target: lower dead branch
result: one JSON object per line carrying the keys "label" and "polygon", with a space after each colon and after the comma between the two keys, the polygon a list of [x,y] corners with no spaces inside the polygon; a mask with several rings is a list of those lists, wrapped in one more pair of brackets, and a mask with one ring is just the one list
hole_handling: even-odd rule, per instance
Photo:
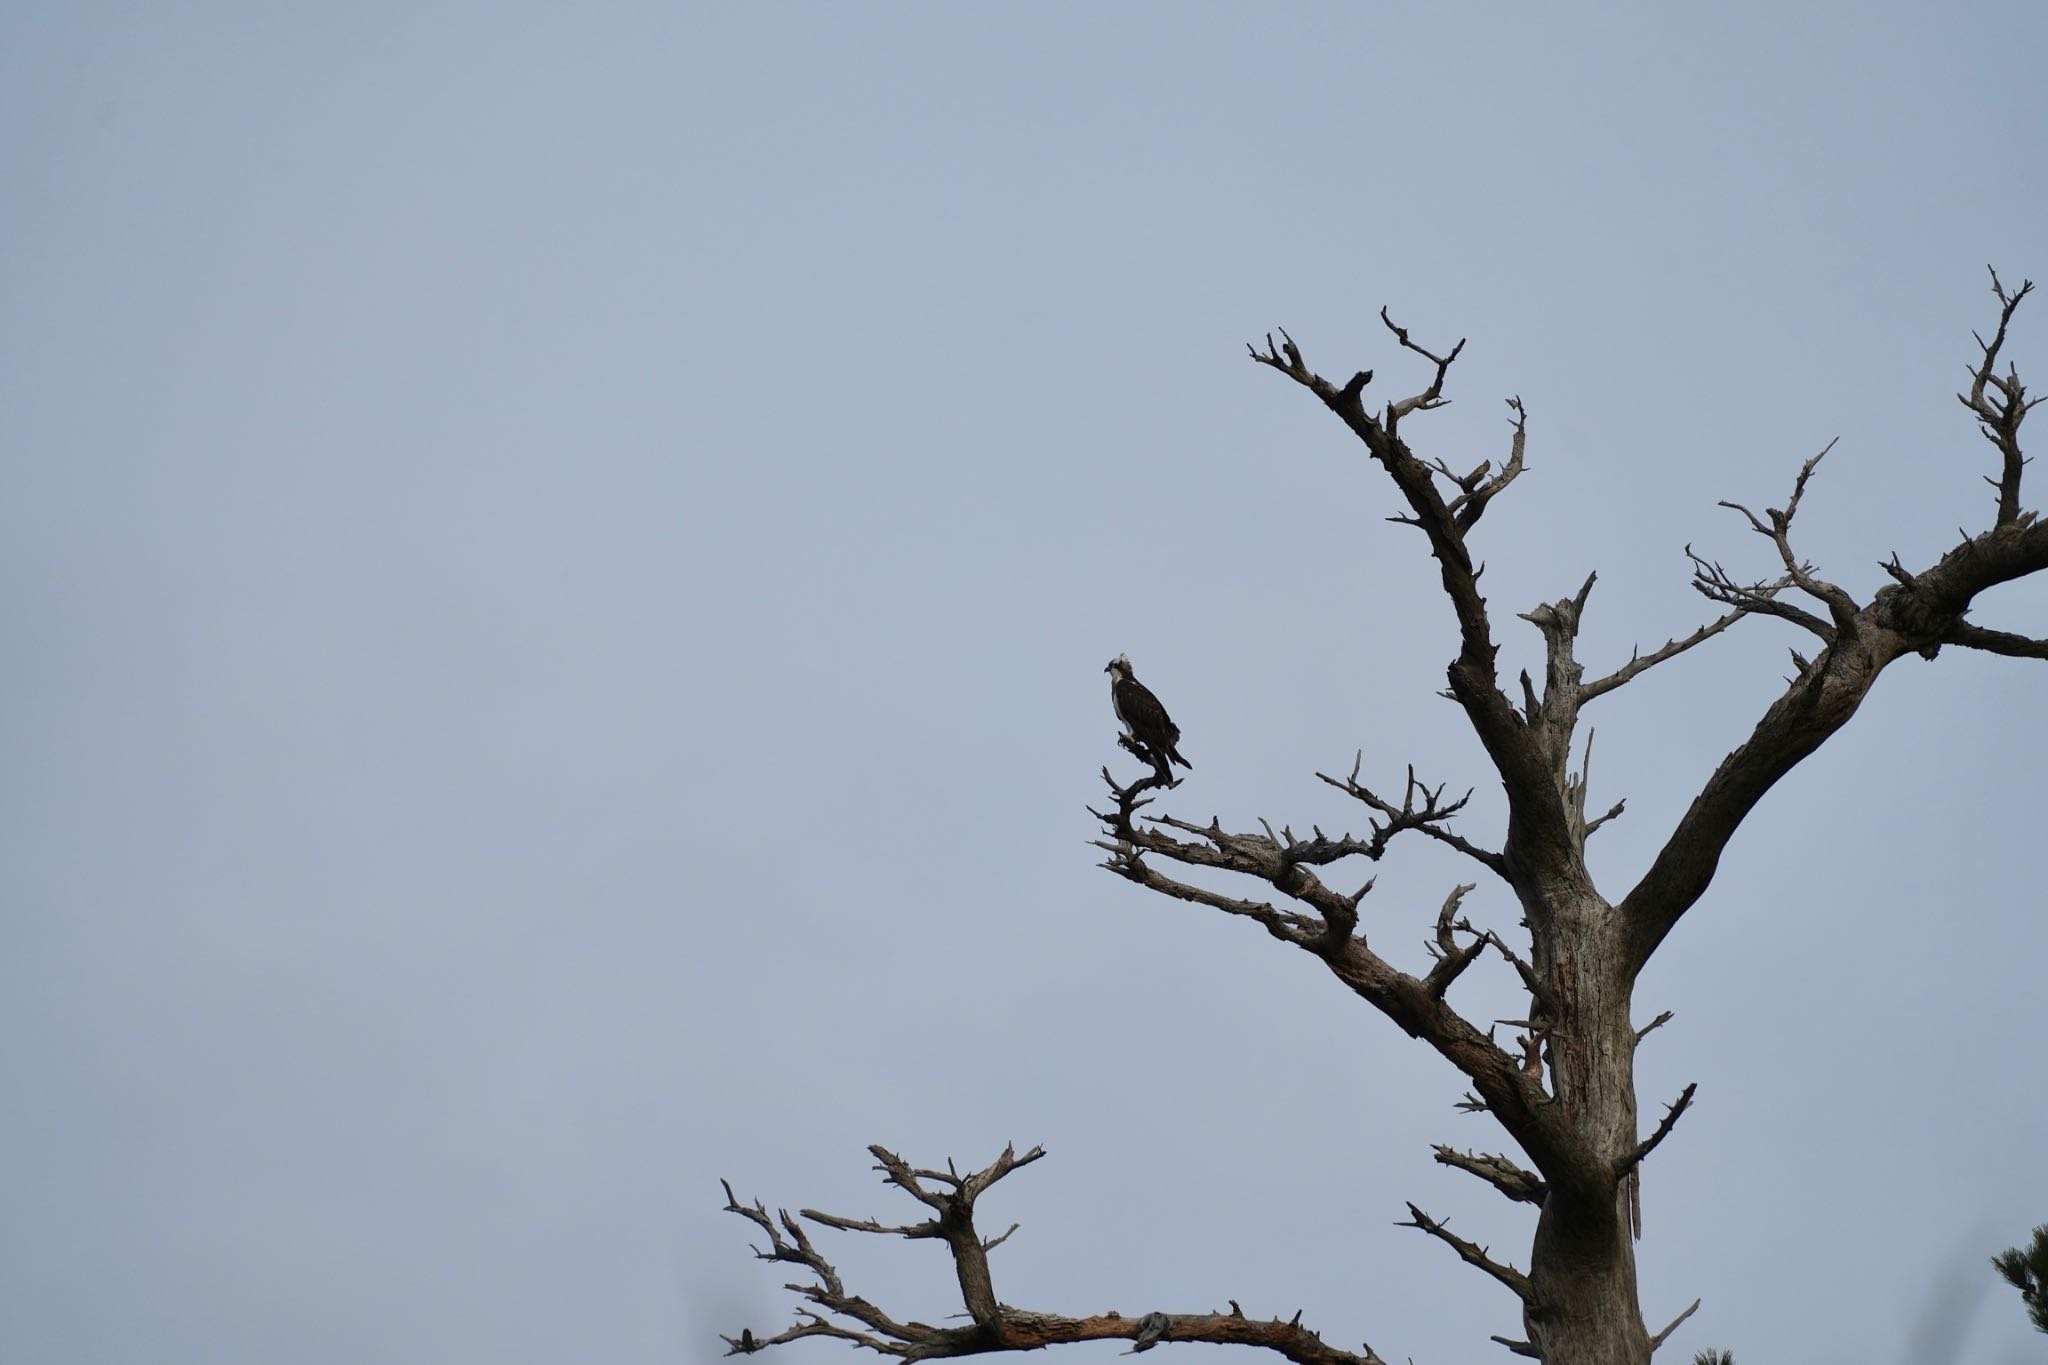
{"label": "lower dead branch", "polygon": [[1688,1307],[1678,1314],[1676,1318],[1664,1328],[1652,1336],[1649,1343],[1652,1353],[1661,1346],[1679,1326],[1697,1311],[1703,1301],[1697,1297]]}
{"label": "lower dead branch", "polygon": [[1493,1334],[1489,1339],[1505,1347],[1518,1356],[1541,1359],[1541,1353],[1529,1342],[1505,1337]]}
{"label": "lower dead branch", "polygon": [[870,1330],[865,1332],[833,1322],[813,1309],[799,1308],[799,1322],[777,1335],[760,1339],[748,1328],[738,1338],[726,1337],[730,1354],[750,1354],[762,1348],[810,1336],[831,1336],[886,1353],[901,1354],[892,1344],[904,1341],[922,1325],[898,1323],[862,1298],[848,1294],[835,1267],[818,1252],[799,1222],[783,1209],[771,1218],[761,1200],[746,1206],[737,1201],[729,1182],[722,1182],[727,1198],[726,1210],[744,1218],[767,1234],[768,1249],[752,1248],[757,1259],[800,1265],[811,1272],[816,1282],[786,1286],[826,1312],[851,1319]]}
{"label": "lower dead branch", "polygon": [[1451,1233],[1443,1222],[1431,1218],[1411,1202],[1407,1205],[1412,1219],[1396,1225],[1416,1228],[1450,1245],[1465,1262],[1481,1270],[1515,1293],[1525,1305],[1533,1303],[1533,1291],[1527,1277],[1510,1266],[1494,1261],[1488,1254],[1487,1249]]}
{"label": "lower dead branch", "polygon": [[766,1234],[767,1249],[755,1248],[758,1258],[801,1266],[813,1276],[812,1282],[787,1285],[804,1300],[791,1327],[766,1338],[749,1329],[725,1338],[729,1354],[747,1354],[810,1336],[833,1337],[900,1360],[922,1360],[1037,1349],[1074,1342],[1127,1339],[1138,1353],[1164,1341],[1243,1345],[1265,1348],[1298,1365],[1388,1365],[1367,1345],[1360,1354],[1331,1347],[1299,1319],[1249,1320],[1233,1299],[1229,1313],[1064,1316],[1023,1310],[998,1302],[988,1277],[986,1254],[1017,1229],[985,1241],[973,1229],[973,1200],[1005,1175],[1044,1156],[1042,1147],[1020,1155],[1011,1146],[992,1164],[964,1175],[949,1163],[946,1170],[916,1168],[881,1146],[869,1147],[885,1179],[935,1211],[927,1222],[899,1226],[803,1209],[801,1218],[836,1230],[944,1240],[950,1248],[971,1324],[952,1328],[898,1320],[846,1289],[837,1269],[815,1247],[798,1218],[779,1210],[772,1216],[763,1203],[741,1204],[725,1181],[726,1208]]}
{"label": "lower dead branch", "polygon": [[1696,1082],[1687,1085],[1677,1100],[1667,1108],[1667,1113],[1649,1139],[1641,1143],[1630,1153],[1619,1160],[1616,1170],[1617,1175],[1626,1175],[1642,1162],[1669,1134],[1677,1121],[1689,1107],[1693,1099],[1697,1086]]}

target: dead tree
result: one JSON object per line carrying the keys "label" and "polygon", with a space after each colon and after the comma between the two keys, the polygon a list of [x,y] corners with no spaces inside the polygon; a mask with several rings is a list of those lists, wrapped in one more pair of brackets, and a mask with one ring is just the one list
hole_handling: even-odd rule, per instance
{"label": "dead tree", "polygon": [[[1679,920],[1705,893],[1729,839],[1773,785],[1850,721],[1884,668],[1909,653],[1931,660],[1946,646],[2048,660],[2048,643],[1966,620],[1977,594],[2048,567],[2048,525],[2021,507],[2021,424],[2032,405],[2013,365],[1999,366],[2010,322],[2032,283],[2010,292],[1992,275],[2000,315],[1960,397],[1999,456],[1992,523],[1922,569],[1886,560],[1890,583],[1861,603],[1796,553],[1792,525],[1825,449],[1802,464],[1783,507],[1728,506],[1771,546],[1772,574],[1746,580],[1688,549],[1697,591],[1724,610],[1711,622],[1588,680],[1574,648],[1594,583],[1521,614],[1543,637],[1543,675],[1504,682],[1471,538],[1482,517],[1523,471],[1528,416],[1512,398],[1507,458],[1462,473],[1411,448],[1410,428],[1446,401],[1444,385],[1464,343],[1436,355],[1381,312],[1395,343],[1427,364],[1427,387],[1374,410],[1365,403],[1371,370],[1334,384],[1313,370],[1284,330],[1251,357],[1314,395],[1344,423],[1395,485],[1406,510],[1395,518],[1425,536],[1460,637],[1445,693],[1461,707],[1506,790],[1507,832],[1497,848],[1470,841],[1451,827],[1465,803],[1407,772],[1398,792],[1366,785],[1361,761],[1342,777],[1318,775],[1365,807],[1363,835],[1236,830],[1146,811],[1166,785],[1161,771],[1121,784],[1104,768],[1110,799],[1097,811],[1109,870],[1157,893],[1244,919],[1320,960],[1337,981],[1444,1058],[1470,1083],[1467,1106],[1492,1115],[1521,1157],[1436,1147],[1436,1159],[1537,1210],[1524,1272],[1409,1203],[1407,1222],[1497,1282],[1518,1302],[1521,1336],[1493,1338],[1516,1354],[1558,1365],[1642,1365],[1698,1302],[1657,1331],[1645,1324],[1638,1301],[1634,1247],[1637,1169],[1668,1137],[1694,1097],[1688,1085],[1643,1136],[1633,1073],[1636,1046],[1669,1015],[1638,1025],[1631,1011],[1634,981]],[[1071,1317],[1007,1306],[995,1294],[988,1255],[1007,1235],[985,1238],[973,1219],[978,1195],[1043,1152],[1005,1153],[973,1173],[919,1169],[879,1146],[870,1148],[885,1179],[926,1208],[923,1222],[893,1226],[805,1210],[796,1215],[726,1198],[768,1241],[756,1254],[803,1270],[798,1323],[774,1336],[726,1338],[737,1354],[808,1336],[830,1336],[909,1360],[1026,1350],[1103,1338],[1258,1346],[1307,1365],[1374,1365],[1373,1349],[1339,1350],[1299,1321],[1220,1311]],[[1781,694],[1705,783],[1639,881],[1616,899],[1602,893],[1587,869],[1586,840],[1622,808],[1588,816],[1586,762],[1574,739],[1584,707],[1752,616],[1775,617],[1814,637]],[[1412,833],[1450,847],[1514,894],[1526,932],[1510,938],[1462,913],[1470,883],[1452,888],[1434,917],[1431,963],[1412,973],[1381,956],[1358,931],[1360,905],[1374,883],[1340,891],[1331,869],[1349,858],[1377,864],[1396,837]],[[947,1327],[900,1321],[847,1290],[805,1226],[945,1241],[956,1269],[968,1321]],[[1458,1012],[1449,997],[1460,976],[1489,951],[1514,970],[1530,1001],[1509,1045]],[[1258,889],[1245,897],[1211,889],[1211,874],[1229,873]]]}

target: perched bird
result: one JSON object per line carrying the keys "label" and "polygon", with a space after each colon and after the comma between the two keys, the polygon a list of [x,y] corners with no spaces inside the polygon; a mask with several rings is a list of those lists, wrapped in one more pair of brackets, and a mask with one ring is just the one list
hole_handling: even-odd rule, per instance
{"label": "perched bird", "polygon": [[1165,769],[1169,760],[1191,770],[1192,766],[1177,750],[1179,730],[1155,695],[1134,677],[1128,657],[1120,655],[1104,668],[1110,674],[1113,706],[1129,737],[1153,756],[1155,764]]}

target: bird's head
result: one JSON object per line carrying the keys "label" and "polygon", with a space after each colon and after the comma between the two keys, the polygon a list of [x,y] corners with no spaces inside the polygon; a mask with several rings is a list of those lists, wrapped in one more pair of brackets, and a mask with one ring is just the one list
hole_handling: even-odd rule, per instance
{"label": "bird's head", "polygon": [[1104,671],[1110,674],[1115,681],[1131,676],[1131,667],[1130,662],[1126,656],[1120,654],[1106,665]]}

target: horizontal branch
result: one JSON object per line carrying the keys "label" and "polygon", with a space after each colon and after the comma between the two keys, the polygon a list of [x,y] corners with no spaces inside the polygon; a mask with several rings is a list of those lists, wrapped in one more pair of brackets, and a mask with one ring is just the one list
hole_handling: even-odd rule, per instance
{"label": "horizontal branch", "polygon": [[1252,1346],[1267,1349],[1298,1365],[1388,1365],[1369,1345],[1354,1353],[1329,1345],[1295,1313],[1291,1319],[1249,1319],[1233,1300],[1230,1312],[1122,1315],[1114,1312],[1082,1317],[1028,1311],[995,1301],[986,1273],[986,1253],[1010,1234],[983,1241],[972,1231],[972,1199],[1007,1174],[1044,1156],[1042,1147],[1019,1156],[1011,1146],[989,1166],[962,1176],[949,1164],[945,1171],[915,1168],[880,1146],[870,1147],[886,1180],[940,1213],[935,1223],[898,1227],[807,1210],[802,1216],[831,1229],[918,1237],[939,1236],[948,1242],[973,1322],[952,1328],[899,1320],[846,1290],[838,1272],[786,1211],[771,1217],[762,1203],[741,1204],[725,1181],[726,1208],[767,1234],[768,1250],[755,1249],[757,1258],[800,1265],[812,1273],[814,1282],[787,1285],[805,1301],[794,1324],[778,1334],[760,1337],[750,1328],[725,1338],[728,1355],[751,1353],[811,1336],[831,1337],[901,1360],[923,1360],[1041,1349],[1053,1345],[1102,1340],[1131,1340],[1137,1352],[1163,1341]]}
{"label": "horizontal branch", "polygon": [[1979,627],[1968,623],[1958,622],[1944,635],[1946,643],[2010,657],[2048,659],[2048,639],[2037,639],[2001,631]]}

